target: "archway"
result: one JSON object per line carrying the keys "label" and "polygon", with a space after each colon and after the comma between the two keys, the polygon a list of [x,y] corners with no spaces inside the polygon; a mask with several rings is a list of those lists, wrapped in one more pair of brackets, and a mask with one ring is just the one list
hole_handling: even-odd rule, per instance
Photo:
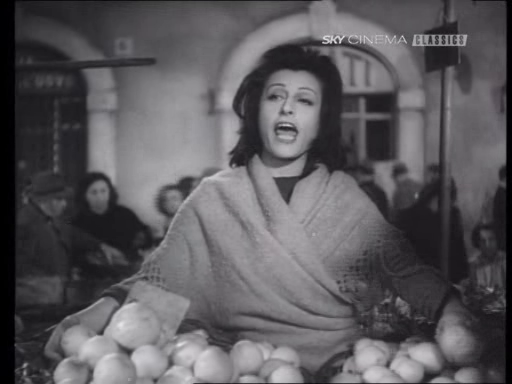
{"label": "archway", "polygon": [[[115,143],[117,96],[116,87],[113,72],[110,68],[99,68],[92,70],[83,70],[88,92],[87,97],[87,170],[103,171],[110,176],[115,183],[116,177],[116,150]],[[71,58],[77,60],[97,60],[105,58],[103,54],[95,48],[82,36],[70,28],[58,22],[45,18],[24,13],[17,3],[16,10],[16,42],[30,41],[42,43],[55,48]]]}
{"label": "archway", "polygon": [[[335,7],[324,0],[322,5],[313,1],[308,12],[298,13],[269,22],[244,38],[227,59],[221,73],[216,91],[216,103],[217,127],[221,133],[222,164],[226,166],[228,159],[227,152],[236,144],[239,122],[237,116],[233,113],[231,104],[237,89],[243,78],[253,67],[265,51],[278,45],[314,39],[321,40],[324,34],[337,35],[361,35],[361,31],[370,36],[381,35],[393,36],[395,34],[372,22],[344,12],[332,12],[328,9],[319,17],[317,7]],[[395,72],[397,85],[397,159],[405,162],[417,178],[422,179],[424,164],[424,120],[425,96],[423,88],[423,77],[412,53],[405,44],[382,45],[372,45],[372,50],[384,60]],[[391,162],[378,165],[380,172],[390,174]],[[326,17],[330,20],[321,19]]]}

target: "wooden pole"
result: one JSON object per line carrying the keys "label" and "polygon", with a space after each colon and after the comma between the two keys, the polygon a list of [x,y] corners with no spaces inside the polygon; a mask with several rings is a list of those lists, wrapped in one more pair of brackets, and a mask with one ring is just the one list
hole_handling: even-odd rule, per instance
{"label": "wooden pole", "polygon": [[[441,108],[439,161],[440,165],[440,176],[441,186],[439,207],[441,217],[440,236],[441,250],[440,248],[441,266],[444,276],[448,279],[450,274],[449,265],[449,258],[454,256],[450,254],[450,216],[452,202],[451,201],[451,171],[450,167],[451,151],[451,116],[452,102],[451,98],[453,85],[454,71],[454,66],[450,66],[442,69],[441,76]],[[444,0],[444,23],[455,22],[454,7],[453,0]]]}
{"label": "wooden pole", "polygon": [[71,69],[84,69],[110,67],[120,67],[139,66],[152,65],[156,63],[156,58],[120,58],[118,59],[90,60],[76,61],[43,62],[27,63],[19,63],[15,65],[16,70],[41,70],[56,69],[60,70]]}

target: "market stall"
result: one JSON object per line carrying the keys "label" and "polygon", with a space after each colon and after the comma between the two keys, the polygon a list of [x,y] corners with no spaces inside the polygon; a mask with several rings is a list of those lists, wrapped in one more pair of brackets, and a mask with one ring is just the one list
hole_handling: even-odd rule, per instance
{"label": "market stall", "polygon": [[[125,312],[122,325],[131,324],[130,337],[122,332],[119,319],[117,333],[111,329],[105,331],[103,336],[108,335],[122,345],[125,357],[137,360],[138,343],[154,345],[154,351],[145,351],[152,356],[151,361],[158,361],[158,356],[165,356],[164,362],[148,383],[191,382],[187,375],[200,382],[215,382],[224,380],[222,373],[228,371],[231,382],[302,382],[311,383],[334,382],[393,382],[389,375],[399,375],[404,382],[426,382],[440,376],[453,382],[504,382],[505,360],[505,313],[506,305],[504,292],[487,288],[463,289],[463,299],[479,318],[485,338],[484,349],[476,364],[450,363],[444,354],[435,355],[440,343],[435,334],[436,325],[412,310],[409,305],[398,297],[390,295],[365,315],[362,325],[365,337],[359,340],[351,349],[333,356],[316,372],[310,372],[300,366],[300,360],[292,348],[247,340],[238,340],[236,336],[212,330],[205,324],[188,320],[180,322],[176,334],[163,341],[158,337],[150,342],[132,340],[148,337],[148,322],[143,326],[136,322],[141,313],[138,309]],[[57,366],[43,357],[43,349],[53,329],[49,327],[78,308],[53,308],[34,312],[32,317],[25,313],[24,328],[16,337],[15,349],[16,363],[15,372],[17,384],[53,384]],[[197,359],[207,348],[214,356],[204,364],[210,368],[203,371]],[[98,364],[99,357],[86,372],[88,380],[95,370],[91,367]],[[82,352],[82,360],[90,359],[94,354]],[[59,375],[74,375],[61,367]],[[371,350],[377,351],[378,357],[372,356]],[[199,380],[191,374],[204,376]],[[113,316],[111,323],[113,328],[116,321]],[[179,381],[176,375],[186,375]],[[290,368],[277,370],[282,365]],[[122,372],[130,372],[130,367]],[[172,382],[170,376],[177,380]]]}

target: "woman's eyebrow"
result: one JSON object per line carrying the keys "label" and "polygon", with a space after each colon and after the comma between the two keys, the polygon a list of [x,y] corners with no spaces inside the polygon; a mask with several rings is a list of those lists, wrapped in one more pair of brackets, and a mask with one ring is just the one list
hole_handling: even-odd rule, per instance
{"label": "woman's eyebrow", "polygon": [[302,90],[306,90],[310,91],[316,95],[317,93],[314,89],[307,87],[301,87],[298,89]]}
{"label": "woman's eyebrow", "polygon": [[[267,90],[273,87],[278,86],[285,87],[285,84],[281,83],[272,83],[267,86]],[[318,93],[315,90],[309,87],[303,86],[305,87],[299,87],[299,90],[306,90],[310,91],[316,95]]]}

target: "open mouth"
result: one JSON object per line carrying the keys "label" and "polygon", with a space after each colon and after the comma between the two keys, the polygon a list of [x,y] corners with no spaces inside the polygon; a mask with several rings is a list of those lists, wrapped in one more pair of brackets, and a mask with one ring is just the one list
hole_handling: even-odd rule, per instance
{"label": "open mouth", "polygon": [[274,131],[278,140],[283,142],[286,143],[290,143],[295,141],[298,134],[298,130],[294,124],[286,122],[280,122],[275,125]]}

